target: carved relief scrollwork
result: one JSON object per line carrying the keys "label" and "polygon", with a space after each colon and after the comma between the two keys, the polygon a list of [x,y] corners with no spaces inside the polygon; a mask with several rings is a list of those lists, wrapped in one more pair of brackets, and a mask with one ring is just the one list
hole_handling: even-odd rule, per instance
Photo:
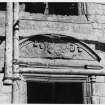
{"label": "carved relief scrollwork", "polygon": [[25,45],[27,46],[25,46],[20,49],[21,53],[20,57],[31,57],[42,58],[57,59],[81,59],[94,60],[90,54],[86,51],[84,47],[82,47],[77,43],[65,42],[67,43],[61,42],[63,43],[59,42],[43,41],[33,40],[35,41],[30,41],[28,42],[27,40],[27,43],[30,43]]}

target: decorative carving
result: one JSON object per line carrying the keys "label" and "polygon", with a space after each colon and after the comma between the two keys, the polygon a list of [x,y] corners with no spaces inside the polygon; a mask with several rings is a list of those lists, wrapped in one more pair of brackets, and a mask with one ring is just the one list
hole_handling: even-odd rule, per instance
{"label": "decorative carving", "polygon": [[70,39],[64,37],[63,35],[63,37],[57,36],[53,36],[49,35],[51,36],[39,36],[41,37],[35,36],[34,38],[30,38],[30,39],[21,44],[20,49],[20,57],[31,57],[40,58],[57,59],[70,59],[77,60],[75,59],[84,60],[96,60],[94,55],[88,51],[89,50],[82,45],[82,44],[75,40],[71,38],[72,39],[68,38]]}

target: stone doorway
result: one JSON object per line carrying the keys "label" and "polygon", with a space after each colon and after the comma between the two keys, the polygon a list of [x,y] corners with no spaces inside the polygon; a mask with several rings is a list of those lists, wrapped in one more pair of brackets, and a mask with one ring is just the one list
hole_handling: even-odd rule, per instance
{"label": "stone doorway", "polygon": [[27,82],[27,103],[48,103],[63,104],[68,104],[66,103],[73,104],[82,104],[83,102],[83,87],[82,83],[72,82]]}

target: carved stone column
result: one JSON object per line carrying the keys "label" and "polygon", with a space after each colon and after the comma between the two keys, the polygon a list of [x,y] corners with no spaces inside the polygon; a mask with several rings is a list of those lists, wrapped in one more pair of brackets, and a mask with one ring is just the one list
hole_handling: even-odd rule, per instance
{"label": "carved stone column", "polygon": [[95,96],[95,89],[96,91],[95,87],[96,88],[95,82],[96,84],[96,76],[91,76],[90,80],[91,84],[91,104],[99,104],[97,98],[96,94]]}
{"label": "carved stone column", "polygon": [[[13,48],[14,46],[13,53],[13,61],[15,61],[13,62],[18,61],[19,57],[19,4],[20,3],[16,2],[14,4],[14,35],[13,40],[14,38],[13,43]],[[13,64],[13,72],[14,76],[13,87],[12,93],[13,97],[13,103],[19,103],[19,90],[20,92],[19,88],[20,90],[19,85],[19,80],[20,82],[19,78],[19,74],[18,69],[19,71],[19,65],[16,65],[14,62]]]}
{"label": "carved stone column", "polygon": [[8,2],[7,4],[6,19],[6,45],[4,46],[6,46],[5,50],[6,48],[5,55],[5,75],[4,73],[5,77],[4,84],[12,84],[12,80],[11,79],[13,75],[12,74],[12,68],[13,70],[12,66],[13,52],[13,3],[12,2]]}

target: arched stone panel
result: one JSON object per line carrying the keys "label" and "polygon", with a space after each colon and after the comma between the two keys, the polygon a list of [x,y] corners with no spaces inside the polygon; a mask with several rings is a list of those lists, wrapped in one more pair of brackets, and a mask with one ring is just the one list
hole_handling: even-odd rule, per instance
{"label": "arched stone panel", "polygon": [[53,34],[41,34],[43,35],[39,34],[41,35],[36,35],[32,37],[26,38],[28,39],[23,39],[23,41],[21,41],[20,46],[20,57],[23,58],[38,58],[55,59],[62,59],[79,60],[85,60],[96,61],[100,61],[100,57],[92,50],[85,44],[82,42],[72,37],[67,36],[63,35]]}

